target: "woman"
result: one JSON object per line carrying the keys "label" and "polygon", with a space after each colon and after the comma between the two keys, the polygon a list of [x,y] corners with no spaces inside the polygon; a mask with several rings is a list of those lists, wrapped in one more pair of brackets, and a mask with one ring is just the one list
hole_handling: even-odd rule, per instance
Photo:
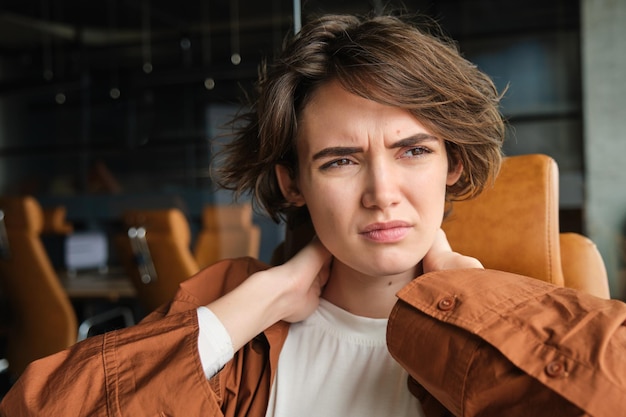
{"label": "woman", "polygon": [[[344,415],[416,415],[419,406],[405,387],[406,374],[388,355],[385,343],[385,326],[399,290],[425,270],[434,269],[435,256],[426,257],[440,231],[446,200],[476,195],[499,168],[504,128],[498,109],[499,96],[490,79],[458,54],[455,48],[396,18],[382,17],[363,21],[351,16],[327,16],[306,26],[260,79],[258,100],[235,140],[225,151],[221,174],[221,186],[242,194],[250,190],[273,218],[286,217],[311,221],[320,244],[313,244],[298,256],[299,265],[285,274],[300,291],[309,290],[308,295],[296,295],[292,301],[281,302],[281,291],[291,287],[261,284],[259,289],[248,291],[267,301],[251,317],[264,318],[273,307],[288,306],[247,330],[239,328],[252,322],[241,318],[240,306],[254,304],[244,295],[240,289],[209,305],[231,336],[235,350],[279,319],[294,322],[307,318],[316,307],[318,315],[291,327],[281,354],[270,400],[269,415]],[[458,257],[456,266],[481,266],[476,260]],[[378,335],[349,331],[358,327],[380,329]],[[324,248],[332,254],[332,263],[326,273]],[[362,383],[347,384],[356,373]],[[317,395],[304,395],[314,385]],[[322,276],[310,283],[319,268]],[[321,287],[322,304],[318,309],[318,296]],[[305,277],[297,272],[312,268]],[[359,343],[376,346],[365,350]],[[348,334],[344,339],[328,334]],[[385,364],[374,370],[372,363]],[[252,287],[254,278],[245,282]]]}
{"label": "woman", "polygon": [[[288,218],[294,228],[310,220],[317,236],[287,262],[272,268],[250,258],[224,261],[207,268],[182,284],[172,303],[156,311],[137,326],[92,338],[63,352],[32,364],[0,406],[1,415],[107,416],[130,415],[292,416],[313,415],[403,416],[468,415],[550,415],[557,408],[562,415],[583,415],[582,406],[571,395],[526,373],[526,366],[537,362],[512,363],[493,345],[444,320],[454,316],[455,298],[445,297],[435,304],[433,317],[423,312],[443,293],[460,294],[471,290],[472,299],[458,298],[476,309],[453,322],[469,324],[485,299],[494,300],[493,283],[497,282],[507,307],[558,291],[547,284],[482,269],[479,262],[451,251],[440,227],[448,201],[476,195],[499,169],[503,124],[497,108],[499,97],[491,81],[448,44],[392,16],[363,19],[347,16],[325,16],[305,26],[261,79],[255,109],[236,123],[241,128],[220,163],[221,185],[240,193],[251,192],[273,219]],[[600,305],[614,310],[617,319],[626,314],[623,304]],[[602,339],[610,352],[615,342],[608,330]],[[605,411],[624,400],[612,395]],[[539,403],[520,403],[520,398],[540,399]],[[451,268],[470,268],[451,272],[441,272]]]}
{"label": "woman", "polygon": [[[208,306],[224,325],[235,351],[276,321],[301,322],[291,327],[281,353],[270,397],[269,415],[418,415],[419,404],[404,386],[408,375],[388,355],[385,340],[386,321],[396,300],[396,293],[423,271],[433,267],[423,260],[440,232],[446,199],[477,194],[498,168],[504,128],[497,106],[499,97],[491,81],[450,46],[391,16],[362,21],[350,16],[328,16],[305,27],[260,81],[258,102],[232,145],[227,148],[221,170],[223,186],[239,193],[251,191],[274,219],[286,215],[310,218],[319,241],[299,254],[297,267],[285,264],[285,285],[271,285],[253,275],[244,285]],[[481,266],[476,260],[458,258],[458,265]],[[275,283],[282,268],[274,268],[266,279]],[[241,306],[252,306],[242,320]],[[306,395],[313,385],[316,395]],[[354,374],[359,375],[360,384],[354,383]]]}

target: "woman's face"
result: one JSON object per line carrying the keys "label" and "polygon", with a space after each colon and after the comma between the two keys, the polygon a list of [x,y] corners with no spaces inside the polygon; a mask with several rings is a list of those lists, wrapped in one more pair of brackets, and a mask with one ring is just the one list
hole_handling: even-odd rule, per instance
{"label": "woman's face", "polygon": [[336,82],[330,82],[318,88],[302,112],[297,141],[299,168],[297,178],[290,178],[286,169],[280,165],[277,169],[279,182],[287,200],[297,205],[307,205],[317,235],[336,260],[361,273],[372,276],[395,275],[414,270],[431,246],[443,217],[446,187],[457,181],[462,169],[460,165],[449,171],[444,141],[434,136],[418,122],[416,118],[405,110],[380,104],[349,93]]}

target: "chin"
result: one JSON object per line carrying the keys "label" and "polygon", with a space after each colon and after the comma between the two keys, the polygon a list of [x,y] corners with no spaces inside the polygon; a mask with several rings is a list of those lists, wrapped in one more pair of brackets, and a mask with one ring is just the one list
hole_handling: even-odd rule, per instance
{"label": "chin", "polygon": [[415,272],[415,268],[421,261],[425,255],[426,249],[412,245],[399,245],[382,247],[377,245],[372,251],[372,247],[356,247],[349,251],[330,251],[334,254],[335,258],[348,267],[362,274],[372,276],[390,276],[403,274],[409,271]]}
{"label": "chin", "polygon": [[371,258],[367,263],[361,263],[360,267],[354,268],[367,275],[376,276],[391,276],[403,274],[411,271],[414,279],[417,275],[415,271],[416,267],[420,262],[422,258],[408,257],[404,257],[400,259],[387,259],[379,260]]}

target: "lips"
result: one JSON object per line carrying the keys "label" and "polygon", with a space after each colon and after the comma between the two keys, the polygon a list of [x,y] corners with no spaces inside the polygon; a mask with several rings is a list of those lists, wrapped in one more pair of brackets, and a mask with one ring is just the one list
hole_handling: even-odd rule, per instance
{"label": "lips", "polygon": [[401,240],[408,234],[412,227],[409,223],[402,221],[390,221],[392,222],[374,223],[368,225],[361,230],[360,235],[369,240],[374,242],[385,243],[393,243]]}

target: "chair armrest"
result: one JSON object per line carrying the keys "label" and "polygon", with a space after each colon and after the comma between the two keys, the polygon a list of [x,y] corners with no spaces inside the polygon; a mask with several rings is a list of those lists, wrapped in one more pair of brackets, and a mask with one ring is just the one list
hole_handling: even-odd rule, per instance
{"label": "chair armrest", "polygon": [[116,318],[120,317],[124,320],[125,328],[134,325],[134,318],[131,309],[127,307],[117,307],[112,309],[90,317],[86,319],[79,325],[77,341],[81,341],[87,338],[91,329],[95,326],[106,323]]}
{"label": "chair armrest", "polygon": [[560,241],[562,266],[564,278],[564,286],[581,290],[593,295],[606,299],[610,298],[608,279],[604,262],[595,244],[589,238],[577,233],[560,233],[559,239]]}

